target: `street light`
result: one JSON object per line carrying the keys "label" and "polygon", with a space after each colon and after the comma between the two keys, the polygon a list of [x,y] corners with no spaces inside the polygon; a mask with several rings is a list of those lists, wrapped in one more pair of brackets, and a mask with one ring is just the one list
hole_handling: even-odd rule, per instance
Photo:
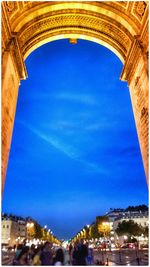
{"label": "street light", "polygon": [[87,227],[86,230],[86,236],[88,240],[89,238],[90,234],[89,236],[90,227],[89,229],[90,225],[85,226]]}
{"label": "street light", "polygon": [[31,239],[29,238],[31,238],[33,234],[33,230],[34,224],[33,222],[29,222],[26,224],[27,230],[27,238]]}
{"label": "street light", "polygon": [[128,238],[125,234],[123,237],[124,241],[122,242],[127,243],[127,240]]}
{"label": "street light", "polygon": [[35,225],[34,224],[32,221],[31,223],[27,223],[27,225],[26,226],[30,228],[31,228]]}
{"label": "street light", "polygon": [[108,230],[109,224],[109,222],[103,222],[102,225],[104,227],[102,227],[104,234],[104,240],[106,236],[106,230]]}

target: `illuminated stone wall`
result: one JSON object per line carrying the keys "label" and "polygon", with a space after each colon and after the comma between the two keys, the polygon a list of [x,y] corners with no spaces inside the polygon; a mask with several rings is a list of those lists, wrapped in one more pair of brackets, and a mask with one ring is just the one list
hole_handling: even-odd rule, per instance
{"label": "illuminated stone wall", "polygon": [[128,81],[137,129],[146,175],[148,178],[148,61],[148,2],[144,1],[130,2],[132,1],[90,2],[83,1],[77,2],[49,2],[43,1],[39,2],[35,1],[2,1],[2,9],[2,102],[2,174],[3,180],[2,191],[3,189],[6,173],[12,134],[16,105],[20,79],[25,79],[27,75],[24,63],[25,58],[36,48],[50,41],[67,38],[90,40],[105,46],[114,52],[124,64],[124,68],[120,79]]}

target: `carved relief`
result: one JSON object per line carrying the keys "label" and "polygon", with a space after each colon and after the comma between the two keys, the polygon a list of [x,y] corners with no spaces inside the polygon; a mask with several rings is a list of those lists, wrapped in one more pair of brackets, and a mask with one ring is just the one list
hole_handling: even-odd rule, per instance
{"label": "carved relief", "polygon": [[137,4],[136,10],[139,15],[142,16],[144,15],[145,10],[146,6],[146,2],[142,1],[139,1]]}
{"label": "carved relief", "polygon": [[135,35],[134,38],[136,39],[137,43],[137,47],[141,49],[142,52],[145,53],[147,49],[147,44],[142,41],[140,37],[140,35]]}
{"label": "carved relief", "polygon": [[135,106],[138,113],[140,109],[141,111],[142,109],[145,104],[145,98],[144,93],[139,82],[140,81],[140,77],[138,76],[135,81],[135,88],[134,88],[136,99],[136,104],[135,102],[136,106]]}
{"label": "carved relief", "polygon": [[6,1],[6,5],[8,13],[11,15],[18,9],[17,5],[17,1]]}
{"label": "carved relief", "polygon": [[135,83],[135,87],[136,87],[140,79],[139,75],[137,78],[136,76]]}
{"label": "carved relief", "polygon": [[148,109],[143,106],[142,110],[141,111],[140,123],[141,129],[141,136],[142,134],[144,144],[148,154],[148,142],[149,130],[148,128],[149,122]]}
{"label": "carved relief", "polygon": [[133,10],[134,15],[140,20],[142,20],[143,17],[146,9],[147,3],[144,1],[139,1],[135,2]]}
{"label": "carved relief", "polygon": [[6,1],[6,4],[8,12],[12,12],[16,9],[17,5],[17,3],[13,1]]}
{"label": "carved relief", "polygon": [[23,63],[23,59],[20,49],[17,39],[17,37],[15,36],[13,36],[8,45],[8,48],[7,49],[12,53],[15,65],[16,65],[18,73],[20,79],[25,79],[27,76],[27,74],[24,62]]}
{"label": "carved relief", "polygon": [[87,29],[87,31],[94,31],[98,33],[103,35],[107,35],[108,38],[112,38],[116,43],[117,41],[124,51],[127,51],[127,47],[129,47],[131,41],[130,40],[128,36],[122,31],[114,25],[111,25],[111,24],[101,20],[97,18],[87,16],[79,15],[71,14],[73,15],[69,15],[57,16],[43,20],[33,24],[20,33],[19,38],[21,47],[23,47],[28,40],[32,37],[32,39],[35,35],[37,38],[37,34],[48,31],[49,32],[55,29],[57,29],[67,27],[71,28],[72,27],[77,27],[78,29],[83,28],[83,29]]}
{"label": "carved relief", "polygon": [[144,107],[143,106],[141,113],[141,120],[145,115],[146,114],[147,116],[148,112],[148,109]]}
{"label": "carved relief", "polygon": [[[134,91],[134,98],[135,106],[134,104],[136,119],[138,127],[139,134],[141,137],[140,139],[142,147],[143,147],[145,152],[142,152],[145,154],[143,154],[145,159],[148,158],[148,134],[149,134],[148,130],[149,120],[148,113],[148,109],[145,105],[146,103],[146,99],[147,99],[144,93],[140,79],[142,77],[138,76],[137,76],[135,80]],[[144,166],[147,168],[146,165]],[[144,163],[146,164],[146,162]]]}

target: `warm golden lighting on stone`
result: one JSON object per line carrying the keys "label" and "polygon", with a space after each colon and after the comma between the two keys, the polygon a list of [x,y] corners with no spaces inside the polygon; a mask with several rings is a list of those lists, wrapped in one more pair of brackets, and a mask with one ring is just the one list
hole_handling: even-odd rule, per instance
{"label": "warm golden lighting on stone", "polygon": [[77,44],[77,39],[73,38],[70,38],[69,41],[71,44]]}

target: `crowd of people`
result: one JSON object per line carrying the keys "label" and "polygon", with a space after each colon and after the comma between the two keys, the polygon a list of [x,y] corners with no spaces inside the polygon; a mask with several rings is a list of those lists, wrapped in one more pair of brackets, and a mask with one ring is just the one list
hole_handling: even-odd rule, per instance
{"label": "crowd of people", "polygon": [[80,242],[75,243],[74,245],[70,244],[69,249],[69,259],[70,265],[93,265],[93,249],[88,247],[88,243],[84,244],[84,240],[82,239],[81,238]]}
{"label": "crowd of people", "polygon": [[46,241],[44,245],[40,245],[35,247],[35,244],[30,247],[26,246],[22,244],[18,245],[17,250],[16,248],[15,256],[13,261],[13,265],[17,265],[18,266],[22,265],[26,266],[30,265],[31,266],[50,265],[48,266],[55,265],[53,266],[69,265],[73,266],[74,265],[93,265],[94,262],[93,257],[93,249],[88,247],[88,244],[84,244],[83,240],[81,240],[81,241],[74,244],[70,244],[68,250],[69,257],[66,262],[64,250],[62,247],[59,247],[54,249],[51,242]]}
{"label": "crowd of people", "polygon": [[29,266],[35,265],[36,266],[45,265],[43,266],[50,265],[64,265],[64,253],[62,248],[58,248],[57,250],[54,250],[51,243],[47,241],[46,241],[44,245],[34,246],[36,245],[31,245],[31,247],[27,246],[22,244],[18,245],[13,262],[13,265],[22,265],[26,266],[31,265]]}

